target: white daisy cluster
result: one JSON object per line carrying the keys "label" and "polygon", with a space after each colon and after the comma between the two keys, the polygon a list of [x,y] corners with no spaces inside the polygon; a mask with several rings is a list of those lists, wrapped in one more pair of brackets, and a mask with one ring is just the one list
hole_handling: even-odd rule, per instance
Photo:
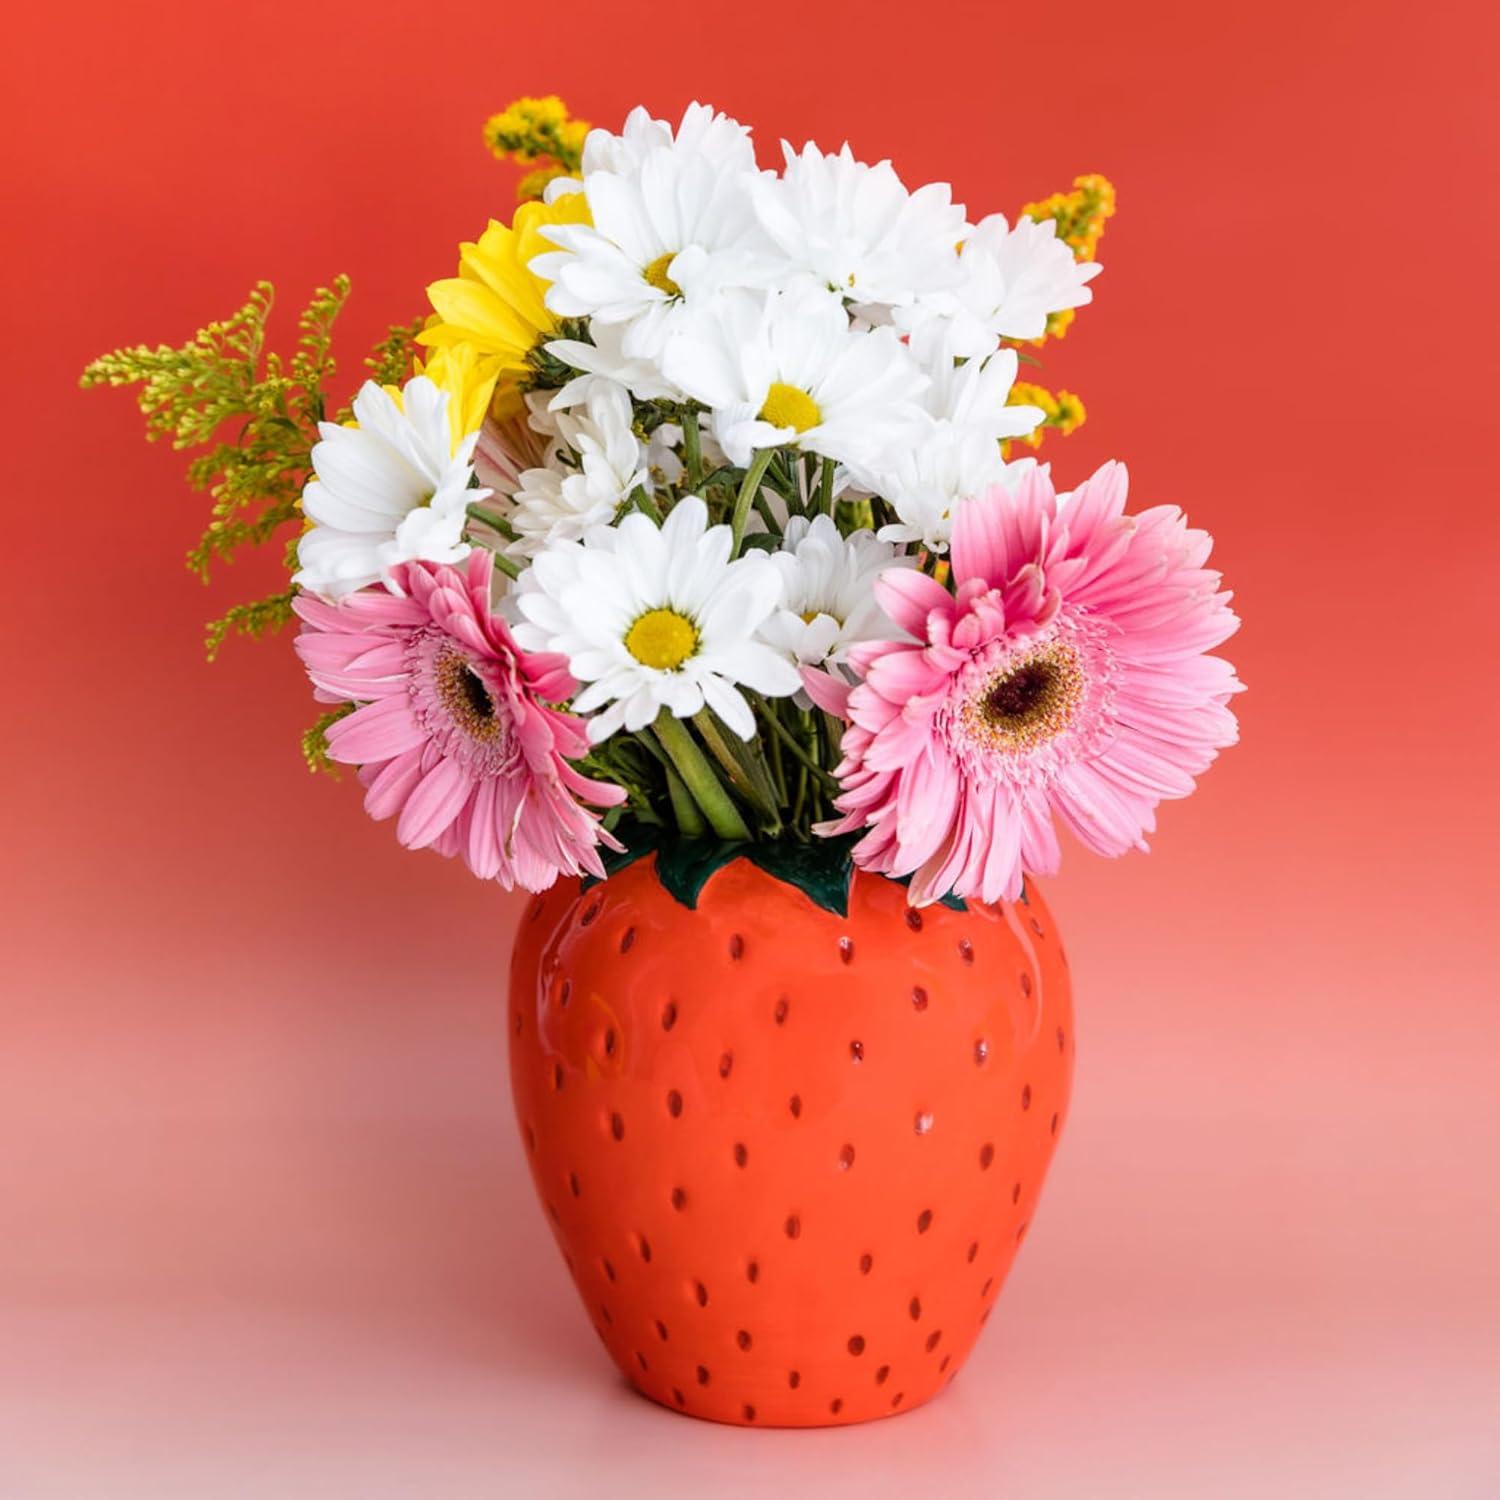
{"label": "white daisy cluster", "polygon": [[[908,190],[891,165],[784,143],[781,170],[762,170],[745,126],[695,103],[675,128],[637,108],[619,133],[590,132],[575,175],[551,182],[510,281],[486,267],[522,234],[494,224],[435,304],[455,330],[430,338],[442,357],[400,391],[369,386],[354,406],[355,426],[325,429],[308,492],[299,584],[331,598],[382,580],[403,560],[452,561],[482,543],[514,580],[501,606],[523,649],[566,656],[593,745],[691,719],[712,749],[722,726],[744,743],[775,734],[778,756],[808,756],[795,715],[809,716],[803,669],[839,670],[852,647],[900,634],[875,601],[879,574],[946,551],[958,504],[1018,478],[1001,445],[1034,432],[1045,412],[1012,400],[1020,342],[1040,338],[1052,316],[1088,303],[1098,265],[1077,259],[1051,219],[969,218],[944,183]],[[520,365],[493,353],[519,341]],[[489,379],[472,419],[475,380]],[[527,346],[527,322],[546,330]]]}

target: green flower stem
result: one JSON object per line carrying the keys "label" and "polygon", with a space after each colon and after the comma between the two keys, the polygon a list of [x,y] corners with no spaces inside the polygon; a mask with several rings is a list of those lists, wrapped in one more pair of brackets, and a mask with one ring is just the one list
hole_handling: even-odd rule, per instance
{"label": "green flower stem", "polygon": [[754,741],[741,741],[731,731],[727,733],[707,708],[694,715],[694,722],[704,740],[738,792],[765,816],[764,831],[772,837],[780,831],[777,797],[762,755]]}
{"label": "green flower stem", "polygon": [[775,452],[770,448],[758,450],[745,476],[736,500],[732,520],[731,559],[738,556],[750,507]]}
{"label": "green flower stem", "polygon": [[689,493],[697,493],[702,481],[702,461],[698,413],[691,408],[684,410],[682,425],[685,468]]}
{"label": "green flower stem", "polygon": [[663,515],[643,486],[637,486],[631,493],[630,500],[638,510],[649,518],[659,527],[663,524]]}
{"label": "green flower stem", "polygon": [[707,825],[682,780],[669,764],[666,768],[667,787],[673,811],[680,833],[687,838],[704,837],[707,831]]}
{"label": "green flower stem", "polygon": [[834,505],[833,483],[835,466],[833,460],[824,457],[822,464],[820,487],[819,508],[824,515],[832,516]]}
{"label": "green flower stem", "polygon": [[654,723],[654,733],[685,786],[715,832],[722,839],[733,841],[748,841],[752,835],[722,783],[685,725],[664,708]]}
{"label": "green flower stem", "polygon": [[801,742],[781,723],[779,718],[767,703],[762,716],[774,731],[779,741],[801,762],[803,766],[828,787],[837,790],[840,784],[807,750]]}
{"label": "green flower stem", "polygon": [[475,543],[490,552],[494,566],[512,580],[518,579],[520,570],[515,562],[500,551],[495,541],[489,538],[475,537]]}

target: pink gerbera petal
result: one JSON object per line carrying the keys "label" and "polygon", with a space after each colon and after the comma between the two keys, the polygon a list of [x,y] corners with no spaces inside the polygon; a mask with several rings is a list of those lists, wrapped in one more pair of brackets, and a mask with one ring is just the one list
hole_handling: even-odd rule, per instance
{"label": "pink gerbera petal", "polygon": [[1229,664],[1206,655],[1238,625],[1216,575],[1204,568],[1212,544],[1171,506],[1127,516],[1125,467],[1110,463],[1060,503],[1043,468],[1030,472],[1013,495],[1002,489],[959,506],[952,540],[953,594],[917,570],[886,574],[878,586],[884,606],[917,644],[873,643],[850,654],[857,682],[847,696],[837,820],[817,828],[825,835],[864,831],[853,853],[862,867],[911,878],[912,901],[927,903],[951,892],[990,901],[1018,896],[1025,870],[1051,872],[1058,864],[1057,823],[1106,855],[1144,847],[1160,800],[1182,796],[1237,730],[1227,702],[1241,688]]}
{"label": "pink gerbera petal", "polygon": [[331,757],[358,765],[371,817],[396,817],[398,838],[408,847],[429,847],[446,856],[462,854],[476,875],[543,890],[561,874],[602,873],[596,846],[615,843],[579,797],[603,807],[623,800],[624,790],[580,775],[565,757],[584,753],[587,743],[581,720],[551,705],[571,697],[577,686],[560,656],[525,654],[489,605],[493,560],[477,548],[462,569],[416,562],[393,569],[393,592],[371,587],[332,604],[301,595],[294,605],[304,624],[297,647],[321,699],[359,705],[326,732]]}

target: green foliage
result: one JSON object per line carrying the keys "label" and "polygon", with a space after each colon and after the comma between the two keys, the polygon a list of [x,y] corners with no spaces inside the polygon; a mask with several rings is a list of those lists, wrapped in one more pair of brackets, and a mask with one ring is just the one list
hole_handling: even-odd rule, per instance
{"label": "green foliage", "polygon": [[[188,555],[189,566],[206,580],[213,563],[230,560],[243,547],[264,544],[285,527],[300,524],[300,493],[311,471],[310,453],[326,411],[326,389],[335,372],[332,331],[350,289],[347,277],[340,276],[318,291],[298,318],[298,343],[289,358],[265,351],[266,326],[273,304],[273,287],[259,282],[244,306],[226,320],[209,324],[179,348],[138,346],[103,355],[84,369],[82,387],[135,385],[149,440],[167,439],[176,450],[202,449],[187,467],[188,484],[211,498],[211,518],[198,544]],[[234,607],[208,627],[207,640],[210,657],[229,634],[262,635],[290,618],[290,590]],[[377,349],[375,359],[383,358],[390,342]]]}
{"label": "green foliage", "polygon": [[387,337],[378,344],[364,362],[369,374],[368,378],[383,386],[404,384],[413,372],[414,361],[420,352],[415,336],[422,330],[426,319],[418,318],[407,324],[397,324],[390,327]]}
{"label": "green foliage", "polygon": [[285,591],[231,607],[220,617],[208,623],[205,635],[205,648],[209,661],[215,660],[226,638],[232,635],[256,638],[276,632],[293,618],[292,602],[298,591],[289,588]]}
{"label": "green foliage", "polygon": [[311,773],[323,772],[337,779],[339,775],[339,768],[329,757],[326,737],[328,728],[355,710],[356,705],[352,703],[343,703],[318,718],[301,736],[302,753]]}

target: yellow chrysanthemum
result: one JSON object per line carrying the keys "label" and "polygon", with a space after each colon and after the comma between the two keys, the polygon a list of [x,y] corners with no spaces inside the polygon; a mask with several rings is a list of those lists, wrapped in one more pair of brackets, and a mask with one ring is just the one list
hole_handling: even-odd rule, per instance
{"label": "yellow chrysanthemum", "polygon": [[420,371],[449,396],[448,412],[454,452],[469,434],[479,429],[492,404],[499,371],[493,360],[486,360],[470,343],[457,343],[435,349]]}
{"label": "yellow chrysanthemum", "polygon": [[426,290],[437,317],[416,339],[425,347],[440,349],[470,344],[486,374],[496,377],[496,404],[512,403],[528,371],[528,359],[537,346],[553,335],[558,323],[543,301],[549,283],[529,271],[531,259],[554,248],[540,233],[547,225],[589,223],[588,207],[583,193],[568,193],[549,204],[534,202],[521,205],[510,227],[493,220],[477,242],[461,244],[459,276],[432,283]]}

